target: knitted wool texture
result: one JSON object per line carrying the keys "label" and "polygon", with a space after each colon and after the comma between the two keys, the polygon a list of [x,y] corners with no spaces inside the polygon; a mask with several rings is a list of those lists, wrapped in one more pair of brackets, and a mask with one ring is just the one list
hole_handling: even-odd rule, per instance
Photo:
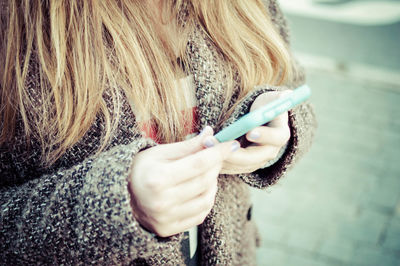
{"label": "knitted wool texture", "polygon": [[[27,150],[23,135],[18,133],[13,142],[0,148],[0,265],[36,264],[69,265],[99,264],[104,265],[184,265],[181,242],[184,235],[180,234],[167,238],[159,238],[148,232],[133,218],[127,181],[128,170],[133,157],[140,151],[155,145],[154,141],[142,137],[126,99],[121,114],[121,121],[108,148],[98,156],[92,156],[98,145],[104,126],[101,119],[96,120],[89,132],[59,160],[52,166],[44,169],[39,167],[39,145],[32,139],[31,148]],[[289,123],[292,135],[285,152],[278,162],[269,167],[250,174],[234,175],[220,175],[215,204],[211,212],[199,229],[199,253],[201,265],[254,265],[256,244],[258,240],[256,229],[248,214],[250,205],[248,186],[264,188],[275,183],[310,146],[315,126],[314,114],[310,105],[305,103],[289,112]],[[187,48],[196,91],[198,110],[199,128],[209,125],[214,127],[219,124],[224,86],[222,57],[204,33],[197,28],[191,35]],[[221,127],[225,127],[247,112],[255,98],[266,91],[292,89],[304,83],[304,73],[295,62],[297,75],[285,86],[273,87],[266,85],[259,85],[241,101],[232,115]],[[266,2],[274,23],[284,40],[288,43],[288,32],[286,23],[275,0]],[[38,85],[38,73],[32,70],[27,86],[33,97]]]}

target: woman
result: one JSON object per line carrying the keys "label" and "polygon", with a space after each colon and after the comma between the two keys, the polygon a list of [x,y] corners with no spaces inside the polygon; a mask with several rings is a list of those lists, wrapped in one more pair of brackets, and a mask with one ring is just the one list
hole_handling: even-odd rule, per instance
{"label": "woman", "polygon": [[[63,264],[180,265],[184,264],[213,265],[253,265],[257,234],[251,218],[251,207],[247,185],[263,188],[274,184],[310,145],[315,124],[310,106],[305,104],[250,132],[240,141],[217,143],[212,133],[230,124],[242,115],[278,97],[286,90],[292,89],[304,83],[302,72],[293,60],[288,50],[287,27],[275,0],[268,1],[265,9],[261,1],[207,1],[187,0],[165,1],[72,1],[11,0],[2,2],[1,90],[0,167],[1,202],[0,253],[5,264]],[[188,135],[203,129],[197,137],[184,140]]]}

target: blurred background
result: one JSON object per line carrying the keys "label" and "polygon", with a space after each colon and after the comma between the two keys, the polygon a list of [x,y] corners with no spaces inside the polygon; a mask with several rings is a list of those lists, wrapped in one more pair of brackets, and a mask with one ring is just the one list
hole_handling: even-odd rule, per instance
{"label": "blurred background", "polygon": [[306,68],[308,83],[313,91],[312,100],[319,124],[314,144],[310,151],[285,178],[265,191],[252,190],[254,204],[253,219],[257,222],[262,238],[262,245],[257,254],[258,265],[279,266],[349,265],[400,266],[400,1],[366,0],[280,0],[280,5],[288,20],[292,34],[292,47],[297,57]]}

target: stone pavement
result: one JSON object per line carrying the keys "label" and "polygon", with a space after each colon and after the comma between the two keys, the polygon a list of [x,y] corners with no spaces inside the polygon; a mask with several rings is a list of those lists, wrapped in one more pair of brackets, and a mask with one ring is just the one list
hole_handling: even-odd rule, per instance
{"label": "stone pavement", "polygon": [[308,75],[308,83],[313,91],[312,102],[315,108],[319,125],[314,145],[310,151],[285,178],[265,191],[253,190],[254,216],[263,239],[262,245],[257,254],[258,265],[284,266],[343,265],[400,266],[400,86],[378,83],[372,83],[346,76],[344,73],[331,73],[310,69]]}

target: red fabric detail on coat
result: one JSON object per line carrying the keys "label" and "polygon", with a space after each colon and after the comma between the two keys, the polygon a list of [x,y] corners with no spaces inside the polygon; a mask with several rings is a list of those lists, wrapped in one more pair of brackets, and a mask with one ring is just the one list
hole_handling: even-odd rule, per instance
{"label": "red fabric detail on coat", "polygon": [[[160,144],[161,142],[160,140],[157,136],[157,127],[149,121],[147,121],[141,123],[141,129],[145,137],[153,139],[156,142]],[[192,123],[185,123],[185,136],[195,133],[198,119],[197,118],[197,107],[193,107],[193,108],[183,111],[184,112],[192,112],[192,116],[193,118]]]}

